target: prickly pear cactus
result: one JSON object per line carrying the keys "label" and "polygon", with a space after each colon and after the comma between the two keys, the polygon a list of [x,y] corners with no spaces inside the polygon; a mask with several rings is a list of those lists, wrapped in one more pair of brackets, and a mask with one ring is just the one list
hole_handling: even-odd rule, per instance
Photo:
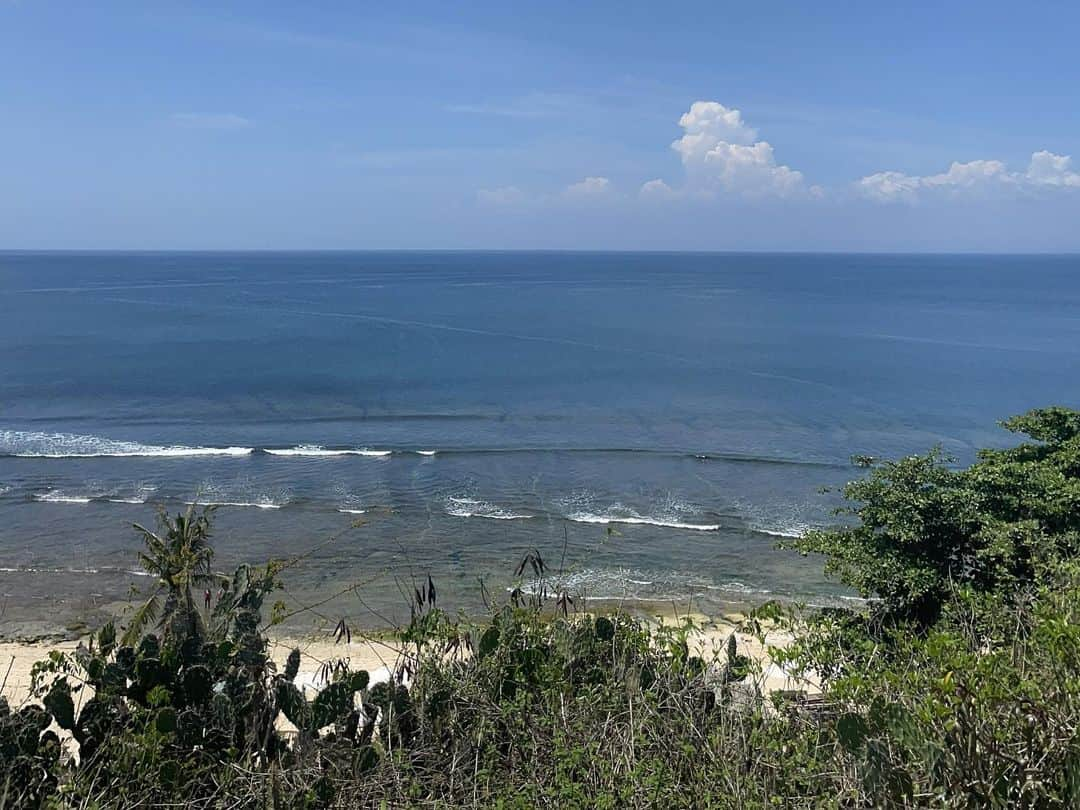
{"label": "prickly pear cactus", "polygon": [[6,805],[13,807],[36,807],[56,788],[61,742],[55,733],[46,730],[51,722],[51,715],[40,707],[32,705],[12,713],[6,699],[0,697],[0,784],[6,785]]}

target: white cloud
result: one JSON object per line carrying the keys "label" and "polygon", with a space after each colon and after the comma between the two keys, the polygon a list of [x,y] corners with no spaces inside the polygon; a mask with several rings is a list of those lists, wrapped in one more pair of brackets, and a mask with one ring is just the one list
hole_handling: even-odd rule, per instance
{"label": "white cloud", "polygon": [[1080,187],[1080,173],[1071,170],[1071,157],[1055,154],[1044,150],[1033,153],[1026,175],[1029,181],[1037,185],[1049,186]]}
{"label": "white cloud", "polygon": [[170,120],[174,125],[194,129],[233,130],[251,127],[254,123],[249,119],[233,113],[175,113],[170,116]]}
{"label": "white cloud", "polygon": [[863,196],[878,201],[900,200],[909,201],[915,201],[921,178],[914,177],[895,171],[886,171],[863,177],[855,183],[857,191]]}
{"label": "white cloud", "polygon": [[689,110],[680,117],[679,124],[687,133],[683,140],[689,138],[693,140],[697,136],[705,136],[721,140],[746,144],[753,143],[757,136],[757,131],[745,123],[739,110],[727,107],[715,101],[695,101]]}
{"label": "white cloud", "polygon": [[1072,170],[1070,157],[1055,154],[1045,150],[1033,153],[1027,170],[1023,172],[1010,171],[1001,160],[976,160],[963,163],[954,161],[946,172],[932,175],[915,176],[893,171],[881,172],[861,178],[855,184],[856,191],[863,196],[879,202],[899,201],[913,203],[923,196],[931,194],[965,195],[971,197],[1020,192],[1029,193],[1051,188],[1080,187],[1080,174]]}
{"label": "white cloud", "polygon": [[514,205],[522,203],[528,199],[528,195],[518,187],[514,186],[505,186],[492,189],[482,189],[477,192],[477,196],[480,202],[493,205]]}
{"label": "white cloud", "polygon": [[639,190],[639,196],[648,199],[672,199],[679,194],[661,179],[654,179],[644,183]]}
{"label": "white cloud", "polygon": [[731,192],[754,196],[791,196],[805,191],[803,174],[776,162],[772,145],[765,140],[757,140],[757,131],[745,123],[739,110],[727,107],[715,101],[695,101],[678,122],[685,134],[670,145],[680,156],[685,169],[689,188],[711,194],[718,192]]}
{"label": "white cloud", "polygon": [[[920,199],[1006,199],[1012,197],[1032,198],[1067,190],[1080,189],[1080,174],[1069,157],[1044,150],[1033,153],[1026,169],[1013,171],[1002,160],[982,159],[952,162],[943,172],[921,175],[886,170],[862,177],[849,186],[849,195],[808,184],[800,171],[778,162],[773,145],[745,120],[741,111],[715,101],[697,100],[678,119],[683,134],[669,145],[679,156],[686,176],[679,184],[660,178],[650,179],[638,188],[637,199],[655,204],[670,201],[733,198],[768,198],[795,199],[808,202],[830,198],[837,200],[850,195],[876,202],[916,204]],[[561,194],[529,194],[514,186],[478,191],[478,199],[486,203],[503,205],[526,201],[541,204],[577,199],[624,199],[605,176],[589,176],[564,188]]]}
{"label": "white cloud", "polygon": [[567,196],[578,197],[592,197],[609,193],[611,186],[609,179],[605,177],[595,176],[589,176],[579,182],[569,185],[564,192]]}
{"label": "white cloud", "polygon": [[946,172],[921,178],[921,184],[929,188],[972,189],[991,183],[1008,183],[1014,181],[1002,162],[994,160],[975,160],[966,163],[954,162]]}

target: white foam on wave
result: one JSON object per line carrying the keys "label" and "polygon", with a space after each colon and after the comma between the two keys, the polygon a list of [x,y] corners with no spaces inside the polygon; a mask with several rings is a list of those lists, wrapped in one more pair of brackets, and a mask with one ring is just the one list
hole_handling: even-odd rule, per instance
{"label": "white foam on wave", "polygon": [[50,503],[79,504],[88,504],[93,500],[94,496],[81,494],[71,494],[65,493],[60,490],[52,490],[48,492],[33,495],[35,501]]}
{"label": "white foam on wave", "polygon": [[0,573],[24,573],[47,574],[99,574],[120,573],[143,577],[151,577],[156,576],[145,571],[112,568],[102,569],[90,567],[78,568],[53,568],[29,566],[19,567],[0,567]]}
{"label": "white foam on wave", "polygon": [[190,505],[238,508],[252,508],[278,510],[292,501],[292,493],[288,488],[272,489],[264,488],[251,479],[241,478],[230,482],[210,480],[204,481],[195,492],[193,500],[184,501]]}
{"label": "white foam on wave", "polygon": [[104,499],[108,502],[120,504],[137,505],[145,504],[152,493],[156,491],[157,487],[153,485],[143,484],[134,487],[133,494],[126,496],[114,492]]}
{"label": "white foam on wave", "polygon": [[508,511],[485,501],[467,497],[449,497],[447,501],[446,510],[450,516],[469,518],[474,517],[501,520],[531,519],[533,515],[516,513]]}
{"label": "white foam on wave", "polygon": [[[696,575],[674,571],[647,571],[625,568],[586,568],[545,577],[543,587],[549,596],[561,590],[567,591],[572,597],[586,601],[606,601],[663,602],[685,599],[688,594],[701,593],[709,584]],[[532,580],[522,584],[521,588],[526,594],[535,595],[541,591],[541,581]]]}
{"label": "white foam on wave", "polygon": [[520,585],[526,594],[537,595],[542,589],[550,596],[564,589],[575,599],[590,602],[627,601],[637,603],[666,603],[683,600],[692,595],[709,599],[729,599],[762,598],[771,595],[770,590],[738,581],[714,582],[688,571],[646,570],[621,568],[589,568],[547,576],[542,581],[533,579]]}
{"label": "white foam on wave", "polygon": [[344,455],[346,451],[340,451],[328,450],[322,447],[313,445],[303,445],[290,448],[268,448],[263,451],[271,455],[290,457],[294,456],[311,457],[323,457]]}
{"label": "white foam on wave", "polygon": [[742,582],[733,580],[725,583],[708,585],[705,587],[711,591],[715,591],[731,593],[737,593],[743,595],[767,595],[771,593],[770,590],[749,585]]}
{"label": "white foam on wave", "polygon": [[701,531],[717,531],[721,528],[721,524],[700,524],[639,515],[640,514],[606,513],[595,514],[584,512],[577,512],[566,515],[567,519],[576,522],[596,524],[612,524],[649,525],[664,528]]}
{"label": "white foam on wave", "polygon": [[655,502],[640,511],[617,501],[603,506],[596,503],[596,496],[587,490],[570,495],[556,502],[560,507],[566,519],[575,522],[603,525],[610,524],[640,525],[681,530],[704,531],[717,531],[722,527],[720,523],[705,522],[700,518],[701,510],[671,494],[657,498]]}
{"label": "white foam on wave", "polygon": [[366,513],[366,510],[361,508],[345,508],[343,507],[336,510],[340,513],[344,514],[361,515]]}
{"label": "white foam on wave", "polygon": [[175,445],[171,446],[146,445],[134,442],[114,440],[100,437],[60,433],[2,430],[0,434],[0,455],[25,458],[59,459],[65,458],[131,457],[247,456],[253,452],[253,447],[199,447]]}
{"label": "white foam on wave", "polygon": [[796,527],[777,529],[770,529],[766,528],[752,527],[752,531],[762,534],[779,537],[797,539],[802,537],[810,527]]}
{"label": "white foam on wave", "polygon": [[84,505],[92,502],[137,505],[145,504],[149,495],[156,490],[155,486],[146,485],[136,486],[130,495],[122,494],[124,490],[117,488],[107,488],[90,482],[85,490],[72,492],[60,489],[54,489],[44,493],[33,494],[33,500],[40,502]]}
{"label": "white foam on wave", "polygon": [[420,455],[429,457],[437,455],[437,450],[417,450],[416,453]]}
{"label": "white foam on wave", "polygon": [[184,504],[191,505],[221,507],[253,508],[277,510],[281,508],[285,504],[278,503],[268,500],[246,501],[204,500],[196,502],[186,500]]}
{"label": "white foam on wave", "polygon": [[363,448],[333,449],[315,445],[300,445],[290,448],[265,449],[266,453],[277,456],[294,457],[328,457],[343,456],[384,457],[392,454],[392,450],[375,450]]}
{"label": "white foam on wave", "polygon": [[28,566],[22,566],[20,567],[0,567],[0,573],[52,573],[59,574],[63,573],[80,574],[95,574],[100,573],[100,569],[94,568],[47,568]]}

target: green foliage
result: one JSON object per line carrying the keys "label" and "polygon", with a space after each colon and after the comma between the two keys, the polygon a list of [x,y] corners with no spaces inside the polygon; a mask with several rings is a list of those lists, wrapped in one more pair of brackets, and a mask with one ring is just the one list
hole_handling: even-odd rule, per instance
{"label": "green foliage", "polygon": [[[855,456],[868,476],[847,486],[846,525],[809,534],[794,547],[826,555],[825,569],[869,598],[866,608],[798,614],[772,601],[751,612],[742,630],[763,638],[773,626],[794,639],[773,660],[821,679],[822,695],[760,693],[757,666],[731,634],[722,652],[702,659],[692,649],[693,621],[651,626],[624,615],[575,615],[566,590],[547,591],[547,567],[535,548],[526,554],[515,575],[531,571],[540,585],[528,596],[520,585],[481,622],[452,617],[437,606],[432,578],[413,590],[409,624],[397,632],[402,654],[389,679],[377,684],[339,663],[324,666],[329,682],[311,701],[295,686],[301,655],[294,649],[279,674],[267,654],[262,612],[284,566],[239,567],[232,577],[217,577],[223,593],[206,623],[192,601],[190,585],[210,575],[209,515],[163,518],[159,533],[144,532],[144,564],[158,576],[158,589],[120,636],[110,624],[72,655],[52,654],[33,668],[34,691],[43,704],[13,711],[0,699],[0,807],[126,807],[182,804],[207,807],[436,807],[973,808],[1063,808],[1080,806],[1080,413],[1049,407],[1003,423],[1035,441],[983,452],[969,469],[957,469],[937,451],[891,463]],[[53,723],[71,734],[79,749],[78,763],[62,764]],[[335,635],[347,640],[351,632],[342,621]],[[272,606],[268,626],[285,614]],[[283,735],[283,719],[297,731]]]}
{"label": "green foliage", "polygon": [[195,603],[192,586],[212,587],[214,580],[211,571],[213,551],[209,541],[214,506],[205,507],[199,515],[193,502],[185,512],[172,517],[163,508],[159,511],[157,533],[135,523],[135,528],[143,538],[144,548],[138,555],[142,567],[157,580],[154,589],[141,605],[136,608],[124,632],[123,643],[133,646],[146,630],[153,626],[163,633],[167,640],[201,638],[205,629]]}
{"label": "green foliage", "polygon": [[[135,634],[130,624],[119,645],[112,623],[70,656],[55,652],[33,669],[34,690],[45,707],[30,706],[15,714],[0,711],[0,750],[11,756],[0,757],[0,796],[18,797],[17,806],[40,806],[62,783],[70,804],[118,807],[201,802],[236,778],[235,764],[262,771],[268,767],[294,767],[303,760],[323,756],[320,731],[351,748],[360,748],[355,696],[367,687],[368,674],[337,668],[334,680],[310,703],[292,684],[299,667],[299,652],[292,654],[283,676],[275,673],[260,626],[263,600],[277,588],[278,563],[261,568],[241,566],[231,578],[223,578],[222,593],[208,626],[171,612],[159,623],[164,635]],[[158,595],[165,605],[182,605],[210,558],[208,512],[195,519],[189,516],[162,520],[163,537],[147,538],[148,553],[141,556],[145,565],[160,576]],[[43,730],[54,720],[78,745],[79,761],[66,767],[60,764],[58,737]],[[297,724],[301,736],[291,748],[275,722],[281,712]],[[327,782],[312,794],[305,786],[300,806],[318,806],[332,798]]]}
{"label": "green foliage", "polygon": [[1080,413],[1051,407],[1008,420],[1003,426],[1036,440],[1005,449],[984,450],[968,469],[953,469],[936,453],[886,464],[846,489],[853,524],[838,529],[813,533],[795,547],[828,555],[825,568],[872,600],[866,612],[824,611],[814,617],[785,655],[790,665],[813,670],[824,679],[831,698],[848,709],[836,719],[835,730],[861,794],[881,805],[960,807],[1080,807],[1080,631],[1080,570],[1076,559],[1080,532]]}
{"label": "green foliage", "polygon": [[938,451],[883,464],[864,479],[849,483],[843,493],[853,505],[840,511],[854,521],[840,528],[812,532],[789,545],[798,551],[826,554],[826,570],[873,601],[872,618],[884,625],[909,622],[926,629],[938,621],[953,591],[966,589],[1007,599],[1022,598],[1046,571],[1076,555],[1080,541],[1080,413],[1060,407],[1032,411],[1004,423],[1010,430],[1021,432],[1046,443],[1027,443],[1005,450],[986,450],[969,469],[954,470]]}
{"label": "green foliage", "polygon": [[0,796],[4,797],[3,807],[33,807],[39,805],[56,790],[58,780],[57,773],[60,754],[60,742],[56,734],[46,730],[52,720],[49,713],[38,706],[30,705],[12,713],[5,698],[0,697]]}
{"label": "green foliage", "polygon": [[1080,723],[1080,571],[1070,565],[1052,585],[1040,587],[1036,598],[1012,618],[1025,628],[1006,643],[990,647],[967,626],[946,622],[921,638],[906,633],[894,632],[889,639],[894,654],[845,673],[831,683],[831,694],[851,709],[836,720],[837,737],[851,758],[849,765],[866,795],[877,797],[880,804],[955,807],[1074,807],[1080,805],[1080,745],[1076,736]]}

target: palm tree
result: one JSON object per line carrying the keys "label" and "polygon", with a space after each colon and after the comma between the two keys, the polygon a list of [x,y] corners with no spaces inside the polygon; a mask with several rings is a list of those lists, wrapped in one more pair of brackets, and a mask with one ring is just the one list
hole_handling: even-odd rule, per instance
{"label": "palm tree", "polygon": [[183,515],[170,516],[164,508],[159,508],[157,533],[137,524],[133,526],[141,534],[146,549],[138,554],[142,567],[157,579],[153,592],[135,611],[122,637],[122,644],[133,645],[137,643],[146,629],[153,624],[169,639],[180,642],[205,635],[205,625],[196,605],[192,585],[207,587],[215,580],[210,568],[214,553],[209,542],[213,506],[204,507],[197,516],[194,502]]}

